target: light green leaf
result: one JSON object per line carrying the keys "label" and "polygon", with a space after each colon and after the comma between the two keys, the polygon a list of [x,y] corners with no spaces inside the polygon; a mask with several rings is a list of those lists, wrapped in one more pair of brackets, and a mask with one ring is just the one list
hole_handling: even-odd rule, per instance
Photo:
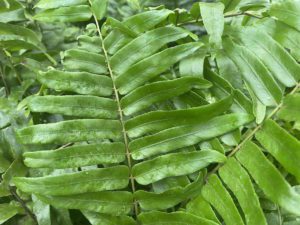
{"label": "light green leaf", "polygon": [[182,212],[168,213],[151,211],[153,212],[143,213],[138,216],[138,220],[140,221],[142,225],[154,225],[154,224],[158,225],[162,225],[166,224],[171,225],[188,225],[186,224],[193,225],[216,225],[218,224],[212,221],[186,213]]}
{"label": "light green leaf", "polygon": [[239,89],[243,88],[243,82],[242,77],[239,70],[232,60],[223,52],[222,51],[218,51],[216,55],[216,60],[218,67],[218,75],[227,81],[229,87],[231,86],[235,89]]}
{"label": "light green leaf", "polygon": [[299,160],[300,162],[300,142],[294,137],[281,127],[272,120],[267,120],[263,125],[262,129],[256,133],[256,137],[261,144],[288,172],[292,174],[300,181]]}
{"label": "light green leaf", "polygon": [[38,197],[44,202],[60,208],[75,209],[85,210],[102,213],[113,215],[117,215],[118,216],[128,214],[131,210],[133,203],[132,193],[123,191],[104,191],[106,192],[87,193],[75,195],[65,196],[45,196],[39,195]]}
{"label": "light green leaf", "polygon": [[207,54],[205,50],[201,51],[199,50],[194,54],[188,57],[187,57],[181,61],[180,62],[179,67],[180,75],[183,76],[190,76],[203,77],[203,74],[204,60]]}
{"label": "light green leaf", "polygon": [[220,48],[222,44],[222,36],[224,28],[224,17],[223,13],[224,9],[224,4],[220,2],[216,3],[211,3],[201,2],[200,5],[200,10],[204,25],[206,30],[209,35],[209,40],[211,44],[218,48]]}
{"label": "light green leaf", "polygon": [[61,149],[53,150],[49,151],[49,150],[30,152],[24,152],[24,162],[26,166],[36,168],[70,168],[100,164],[119,163],[125,161],[125,147],[123,143],[119,142],[113,143],[102,143],[83,145],[77,145]]}
{"label": "light green leaf", "polygon": [[212,139],[212,140],[200,143],[200,147],[202,150],[206,150],[209,149],[207,150],[213,149],[219,152],[224,155],[225,154],[225,150],[223,145],[221,143],[218,138],[216,138]]}
{"label": "light green leaf", "polygon": [[261,31],[251,27],[251,28],[242,29],[242,31],[238,30],[238,36],[249,50],[253,52],[265,65],[275,78],[287,87],[291,87],[295,85],[297,81],[300,77],[300,66],[284,48],[275,41],[272,37],[265,33]]}
{"label": "light green leaf", "polygon": [[189,43],[187,44],[183,44],[175,47],[169,48],[153,55],[135,64],[128,70],[117,77],[116,76],[115,82],[120,94],[127,94],[131,91],[147,82],[149,80],[154,78],[160,74],[165,71],[171,66],[185,57],[191,54],[200,48],[204,44],[200,43]]}
{"label": "light green leaf", "polygon": [[211,104],[193,108],[187,109],[168,111],[157,111],[144,114],[127,121],[125,125],[129,137],[138,137],[147,133],[156,132],[176,126],[181,126],[189,124],[194,124],[196,120],[198,122],[203,122],[208,120],[224,112],[229,108],[232,103],[232,98],[230,96],[217,102]]}
{"label": "light green leaf", "polygon": [[264,120],[266,116],[267,112],[267,108],[255,95],[251,89],[251,87],[250,89],[246,83],[246,87],[252,99],[253,109],[253,115],[255,116],[257,125],[258,124],[261,124]]}
{"label": "light green leaf", "polygon": [[88,141],[102,139],[112,139],[117,140],[122,137],[121,132],[121,125],[119,121],[115,120],[89,119],[84,119],[80,120],[76,120],[66,121],[48,124],[43,124],[30,126],[19,130],[18,133],[19,140],[24,144],[29,144],[58,143],[64,144],[70,142]]}
{"label": "light green leaf", "polygon": [[92,225],[136,225],[136,223],[131,217],[125,216],[113,216],[105,214],[96,213],[87,211],[84,211],[83,213],[84,215],[89,221]]}
{"label": "light green leaf", "polygon": [[93,13],[99,21],[100,20],[105,16],[107,10],[108,2],[110,0],[89,0],[89,1],[91,5],[91,9]]}
{"label": "light green leaf", "polygon": [[32,195],[33,205],[33,210],[32,210],[34,214],[35,215],[38,222],[38,225],[51,225],[51,219],[50,206],[46,204],[41,201],[34,195]]}
{"label": "light green leaf", "polygon": [[246,48],[233,43],[230,39],[226,39],[223,43],[224,48],[226,53],[234,62],[241,72],[243,77],[245,81],[248,85],[253,91],[260,101],[267,106],[273,106],[279,103],[282,97],[282,92],[280,88],[270,73],[261,61],[257,58],[255,54],[250,51]]}
{"label": "light green leaf", "polygon": [[112,82],[110,78],[106,76],[98,75],[85,72],[67,72],[56,70],[50,70],[46,72],[40,72],[38,76],[38,80],[47,87],[52,88],[56,90],[69,91],[87,95],[108,96],[112,95]]}
{"label": "light green leaf", "polygon": [[[24,9],[23,5],[18,1],[16,0],[8,0],[4,1],[1,1],[0,4],[0,22],[5,23],[12,22],[23,21],[25,20]],[[9,7],[7,7],[7,2],[9,5]]]}
{"label": "light green leaf", "polygon": [[21,207],[22,206],[20,206],[13,202],[9,203],[0,204],[0,224],[3,224],[8,220],[17,214],[23,211]]}
{"label": "light green leaf", "polygon": [[252,121],[253,117],[247,114],[227,114],[229,115],[220,116],[207,121],[208,122],[190,124],[179,126],[174,127],[160,132],[156,134],[137,139],[133,141],[129,144],[129,148],[131,149],[132,157],[134,160],[142,159],[159,154],[168,152],[184,147],[193,145],[205,140],[211,139],[211,138],[219,136],[236,129],[243,125],[248,123]]}
{"label": "light green leaf", "polygon": [[237,154],[237,158],[241,164],[245,167],[251,176],[261,189],[268,198],[286,210],[296,215],[300,215],[300,195],[294,191],[288,182],[284,180],[283,176],[281,174],[273,164],[265,157],[263,153],[258,146],[251,142],[247,142],[241,149]]}
{"label": "light green leaf", "polygon": [[279,43],[286,48],[288,48],[293,56],[299,61],[300,59],[300,32],[292,27],[284,23],[274,19],[268,18],[261,20],[254,26],[266,32],[274,39]]}
{"label": "light green leaf", "polygon": [[41,41],[38,35],[34,32],[33,31],[22,26],[10,24],[2,23],[0,21],[0,45],[5,46],[5,48],[13,51],[17,51],[21,49],[35,49],[44,50],[45,48],[41,42]]}
{"label": "light green leaf", "polygon": [[[134,64],[141,60],[145,59],[145,58],[150,56],[161,48],[168,43],[176,41],[185,37],[190,34],[185,30],[177,27],[162,27],[147,32],[141,35],[126,45],[114,54],[110,59],[110,63],[115,74],[119,75],[123,73],[127,70]],[[135,55],[130,53],[135,52]]]}
{"label": "light green leaf", "polygon": [[188,175],[208,166],[211,163],[221,163],[226,161],[226,157],[222,154],[216,151],[212,150],[201,150],[203,151],[188,152],[184,152],[176,153],[160,156],[150,160],[139,163],[134,165],[132,169],[132,173],[138,183],[143,185],[147,185],[154,182],[161,180],[167,177],[175,176]]}
{"label": "light green leaf", "polygon": [[237,6],[244,0],[221,0],[221,2],[225,5],[225,9],[226,13],[227,11],[231,11],[237,8]]}
{"label": "light green leaf", "polygon": [[300,121],[300,94],[298,93],[295,94],[286,96],[283,100],[283,104],[281,108],[277,114],[277,116],[281,119],[288,121]]}
{"label": "light green leaf", "polygon": [[210,176],[207,183],[202,189],[202,195],[206,201],[208,201],[217,211],[224,220],[226,224],[244,225],[244,223],[236,207],[232,198],[221,182],[217,175],[214,175]]}
{"label": "light green leaf", "polygon": [[219,224],[220,223],[215,213],[210,205],[202,196],[203,195],[198,195],[198,196],[190,201],[189,202],[186,207],[186,210],[187,212],[196,216],[205,218],[213,221]]}
{"label": "light green leaf", "polygon": [[92,118],[113,119],[117,119],[118,115],[117,110],[117,105],[115,101],[111,99],[101,97],[89,96],[70,95],[66,96],[59,96],[49,95],[47,96],[35,96],[29,99],[27,105],[31,112],[45,112],[55,114],[60,114],[64,115],[81,117]]}
{"label": "light green leaf", "polygon": [[155,192],[148,192],[143,190],[139,190],[135,192],[134,193],[134,197],[138,202],[142,209],[147,210],[162,210],[167,209],[173,207],[183,201],[193,197],[199,195],[201,188],[203,184],[203,177],[201,174],[195,181],[184,186],[177,186],[176,188],[176,184],[172,183],[171,185],[172,185],[170,189],[157,193],[156,189]]}
{"label": "light green leaf", "polygon": [[45,9],[59,8],[62,7],[78,5],[85,4],[87,3],[87,0],[63,0],[65,1],[57,0],[40,0],[35,6],[35,7]]}
{"label": "light green leaf", "polygon": [[[180,176],[176,177],[169,177],[159,181],[152,184],[152,186],[154,193],[162,193],[170,190],[174,188],[183,188],[190,184],[190,181],[188,177],[186,176]],[[204,172],[199,172],[199,175],[197,179],[199,179],[204,176]],[[188,150],[188,148],[187,148],[184,150]],[[191,149],[194,149],[192,146]]]}
{"label": "light green leaf", "polygon": [[[163,10],[152,10],[137,14],[133,16],[126,18],[123,23],[130,29],[135,33],[139,34],[150,30],[163,21],[172,13],[174,13],[170,10],[166,9],[161,9]],[[106,47],[106,48],[110,54],[113,54],[126,44],[132,40],[132,38],[127,36],[118,30],[114,30],[105,38],[104,43]]]}
{"label": "light green leaf", "polygon": [[102,52],[102,42],[100,38],[101,37],[96,36],[92,37],[85,35],[81,35],[77,37],[78,42],[78,46],[80,50],[81,49],[85,51],[94,53],[98,53]]}
{"label": "light green leaf", "polygon": [[0,112],[0,129],[2,129],[10,125],[11,121],[11,118],[5,113],[1,111]]}
{"label": "light green leaf", "polygon": [[246,171],[243,168],[233,157],[226,162],[224,166],[220,168],[219,173],[221,178],[224,182],[230,189],[237,199],[239,204],[243,210],[246,220],[246,225],[256,225],[258,224],[263,225],[267,225],[267,223],[260,205],[258,197],[256,194],[250,178]]}
{"label": "light green leaf", "polygon": [[300,2],[297,0],[286,0],[284,1],[279,1],[272,4],[270,8],[269,13],[270,15],[277,18],[278,20],[283,22],[299,30],[300,32]]}
{"label": "light green leaf", "polygon": [[232,104],[230,109],[232,112],[239,113],[245,113],[252,114],[252,104],[250,100],[239,90],[238,89],[234,89],[232,85],[228,81],[228,79],[224,77],[224,78],[218,75],[214,72],[210,70],[206,70],[205,73],[208,80],[209,80],[213,83],[213,87],[211,89],[215,96],[216,96],[221,99],[228,96],[228,95],[232,95],[233,100],[233,104]]}
{"label": "light green leaf", "polygon": [[46,195],[71,195],[84,193],[89,192],[95,192],[100,191],[121,189],[127,187],[129,180],[129,171],[127,166],[115,166],[117,167],[104,168],[64,174],[60,175],[39,177],[15,177],[13,180],[16,186],[24,192]]}
{"label": "light green leaf", "polygon": [[137,37],[138,34],[134,32],[128,27],[123,23],[116,19],[112,17],[109,17],[108,19],[107,17],[106,24],[111,26],[113,28],[111,29],[119,30],[124,34],[125,34],[133,38]]}
{"label": "light green leaf", "polygon": [[163,81],[155,82],[143,86],[136,89],[121,99],[121,104],[123,111],[125,115],[130,115],[138,112],[141,110],[145,109],[158,102],[166,100],[180,95],[189,91],[194,88],[199,89],[205,88],[209,88],[212,84],[208,81],[197,77],[183,77],[185,78],[180,78],[172,80]]}
{"label": "light green leaf", "polygon": [[83,5],[77,5],[79,6],[59,7],[61,8],[51,9],[47,9],[38,13],[34,16],[33,15],[33,19],[44,22],[74,22],[87,21],[91,18],[92,14],[90,10],[89,6]]}
{"label": "light green leaf", "polygon": [[25,176],[28,170],[24,165],[21,159],[19,157],[12,162],[7,170],[2,174],[0,186],[0,197],[8,196],[11,195],[10,188],[10,186],[14,185],[12,183],[12,181],[13,177],[20,176]]}
{"label": "light green leaf", "polygon": [[105,60],[103,56],[99,54],[86,51],[77,49],[71,49],[64,52],[64,56],[63,63],[65,69],[71,71],[87,72],[91,73],[100,74],[106,74],[107,72],[107,68]]}

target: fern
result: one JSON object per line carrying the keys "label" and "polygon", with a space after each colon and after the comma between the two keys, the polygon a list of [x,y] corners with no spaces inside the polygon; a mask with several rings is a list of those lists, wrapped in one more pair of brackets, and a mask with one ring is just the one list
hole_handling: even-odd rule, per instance
{"label": "fern", "polygon": [[[29,111],[32,118],[30,125],[17,130],[18,141],[24,145],[23,162],[30,172],[26,178],[24,169],[13,167],[24,166],[17,161],[10,166],[11,170],[21,172],[4,179],[10,174],[7,163],[2,156],[5,165],[2,185],[8,186],[11,178],[22,197],[29,194],[34,204],[33,212],[38,224],[51,224],[49,204],[55,211],[71,209],[81,213],[92,224],[210,224],[260,224],[273,224],[274,215],[282,221],[298,221],[300,196],[297,187],[300,177],[298,166],[299,156],[299,143],[297,132],[299,125],[298,107],[299,73],[297,46],[293,40],[299,40],[297,10],[299,6],[297,1],[276,2],[269,5],[266,1],[223,1],[219,3],[195,3],[189,13],[164,9],[151,9],[120,21],[113,18],[104,18],[108,5],[106,1],[53,1],[41,0],[35,6],[40,9],[33,18],[43,22],[77,22],[93,20],[93,24],[87,24],[87,31],[77,36],[78,44],[62,53],[61,65],[37,73],[37,79],[42,86],[39,92],[26,98],[19,106]],[[3,222],[18,213],[22,213],[22,208],[11,203],[9,210],[3,210]],[[206,33],[200,35],[200,40],[188,29],[191,23],[205,28]],[[72,224],[70,217],[66,216],[55,224]],[[44,222],[40,208],[45,210],[48,222]],[[268,211],[265,204],[274,205],[275,210]],[[68,215],[65,210],[55,215]],[[279,34],[278,29],[286,31],[285,35]],[[29,40],[29,44],[40,45]],[[11,46],[18,47],[18,41]],[[0,211],[8,205],[1,205]],[[32,213],[26,205],[27,213]],[[11,30],[17,30],[10,24]]]}

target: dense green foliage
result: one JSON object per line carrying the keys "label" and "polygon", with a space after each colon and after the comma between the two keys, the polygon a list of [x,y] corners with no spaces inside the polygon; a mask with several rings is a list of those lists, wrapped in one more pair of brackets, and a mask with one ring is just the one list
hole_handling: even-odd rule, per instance
{"label": "dense green foliage", "polygon": [[300,225],[300,64],[300,0],[230,0],[212,1],[172,0],[41,0],[37,1],[3,0],[0,6],[0,224],[15,225],[135,225],[218,225]]}

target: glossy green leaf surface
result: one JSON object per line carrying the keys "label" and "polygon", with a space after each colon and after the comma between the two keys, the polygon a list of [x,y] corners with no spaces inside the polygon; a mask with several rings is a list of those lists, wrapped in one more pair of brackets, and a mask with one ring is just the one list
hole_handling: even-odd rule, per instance
{"label": "glossy green leaf surface", "polygon": [[230,107],[232,103],[232,97],[228,97],[216,102],[211,104],[193,108],[187,109],[168,111],[157,111],[143,114],[132,119],[127,121],[125,125],[128,132],[129,137],[138,137],[144,134],[152,132],[156,132],[176,126],[181,126],[190,124],[194,124],[194,121],[203,122],[212,118],[226,111]]}
{"label": "glossy green leaf surface", "polygon": [[[49,88],[53,88],[57,90],[75,92],[81,94],[91,95],[104,96],[110,96],[112,93],[112,82],[110,78],[106,76],[93,74],[85,72],[67,72],[55,70],[51,70],[47,72],[41,72],[38,76],[39,81]],[[101,86],[101,88],[98,87]]]}
{"label": "glossy green leaf surface", "polygon": [[95,212],[104,213],[117,216],[122,215],[128,214],[131,210],[133,204],[133,200],[131,192],[119,191],[103,191],[105,192],[88,193],[66,196],[54,196],[38,195],[39,199],[46,203],[53,205],[60,208],[75,209],[86,210]]}
{"label": "glossy green leaf surface", "polygon": [[201,1],[193,0],[34,0],[2,0],[0,5],[0,222],[9,225],[169,225],[226,225],[296,225],[300,218],[299,133],[300,129],[299,104],[300,57],[299,0],[242,0]]}
{"label": "glossy green leaf surface", "polygon": [[300,101],[300,94],[298,93],[295,94],[286,96],[283,100],[283,104],[277,115],[278,115],[279,118],[288,121],[300,121],[300,107],[299,109]]}
{"label": "glossy green leaf surface", "polygon": [[205,218],[213,221],[217,223],[218,224],[220,223],[217,217],[210,204],[204,199],[202,195],[198,195],[197,197],[193,199],[187,204],[186,209],[187,212],[197,216]]}
{"label": "glossy green leaf surface", "polygon": [[203,77],[204,61],[206,55],[206,51],[205,50],[201,51],[199,50],[194,54],[180,61],[179,70],[181,76],[198,76]]}
{"label": "glossy green leaf surface", "polygon": [[160,192],[160,193],[144,191],[143,190],[139,190],[134,193],[134,197],[138,202],[142,209],[149,210],[160,210],[167,209],[173,207],[184,200],[191,198],[197,195],[199,195],[203,183],[201,175],[199,175],[197,179],[193,182],[189,183],[185,186],[180,186],[174,187],[176,186],[173,182],[171,189]]}
{"label": "glossy green leaf surface", "polygon": [[36,14],[33,18],[36,20],[44,22],[75,22],[86,21],[90,19],[92,15],[89,7],[85,5],[79,5],[77,6],[73,6],[63,7],[52,9],[47,9]]}
{"label": "glossy green leaf surface", "polygon": [[199,217],[194,216],[191,214],[186,213],[182,212],[171,213],[157,212],[148,212],[150,213],[145,213],[141,214],[138,218],[142,225],[150,225],[155,224],[160,225],[168,223],[168,224],[173,225],[186,225],[187,223],[190,225],[199,225],[197,224],[206,225],[216,225],[216,223],[212,221]]}
{"label": "glossy green leaf surface", "polygon": [[[125,72],[119,75],[115,80],[116,85],[121,95],[122,94],[127,94],[131,91],[147,82],[149,80],[154,78],[166,70],[171,66],[183,58],[194,52],[200,48],[204,44],[200,43],[189,43],[166,49],[162,51],[142,60],[135,64],[129,69]],[[127,78],[130,77],[130,80]]]}
{"label": "glossy green leaf surface", "polygon": [[84,215],[89,221],[92,225],[112,225],[116,224],[121,225],[136,225],[136,223],[131,217],[127,216],[114,216],[105,214],[97,213],[86,211],[83,212]]}
{"label": "glossy green leaf surface", "polygon": [[221,163],[226,161],[226,157],[218,152],[213,150],[203,150],[198,152],[189,152],[175,153],[157,157],[153,159],[136,164],[132,169],[132,172],[136,180],[139,184],[146,185],[157,181],[167,177],[174,176],[179,176],[193,173],[207,166],[211,163]]}
{"label": "glossy green leaf surface", "polygon": [[[161,10],[152,10],[140,13],[141,14],[134,15],[125,19],[123,23],[130,29],[135,33],[139,34],[146,31],[150,30],[163,21],[167,19],[169,15],[173,13],[171,10],[163,9]],[[110,54],[116,53],[120,48],[124,47],[124,45],[131,41],[131,38],[126,37],[125,35],[120,32],[116,31],[113,31],[105,38],[104,43]]]}
{"label": "glossy green leaf surface", "polygon": [[230,189],[236,197],[243,211],[246,218],[246,224],[251,225],[259,224],[263,225],[267,225],[267,223],[260,205],[258,197],[256,194],[249,175],[247,173],[239,163],[233,158],[229,159],[225,164],[219,171],[220,177],[224,182]]}
{"label": "glossy green leaf surface", "polygon": [[295,176],[299,181],[300,179],[299,163],[300,157],[300,142],[294,137],[282,128],[275,122],[271,120],[267,120],[264,124],[262,128],[256,135],[256,137],[266,150],[279,162],[287,171]]}
{"label": "glossy green leaf surface", "polygon": [[[220,98],[224,98],[224,96],[233,95],[232,98],[233,98],[233,102],[230,108],[231,111],[237,113],[247,113],[252,114],[252,103],[249,98],[244,95],[240,90],[236,89],[226,80],[222,77],[213,72],[214,71],[208,70],[210,71],[206,71],[208,79],[213,83],[213,87],[211,88],[214,94]],[[220,62],[217,55],[217,62],[219,63]],[[231,63],[229,67],[232,67]],[[232,71],[229,72],[232,74]]]}
{"label": "glossy green leaf surface", "polygon": [[105,16],[108,5],[109,0],[90,0],[91,8],[92,11],[98,20],[100,20]]}
{"label": "glossy green leaf surface", "polygon": [[79,5],[87,3],[87,0],[68,0],[64,1],[58,0],[41,0],[34,6],[36,7],[44,9],[48,9],[55,8],[64,7],[68,6]]}
{"label": "glossy green leaf surface", "polygon": [[300,5],[299,1],[287,0],[283,2],[281,2],[279,1],[272,4],[270,8],[269,13],[270,15],[275,17],[279,20],[299,30],[300,30],[300,18],[299,20]]}
{"label": "glossy green leaf surface", "polygon": [[[24,7],[19,1],[15,0],[6,0],[1,2],[0,3],[0,22],[6,23],[11,22],[23,21],[26,20],[24,13]],[[9,5],[9,7],[7,7],[7,2]]]}
{"label": "glossy green leaf surface", "polygon": [[77,37],[78,43],[78,48],[86,51],[94,53],[98,53],[102,52],[102,43],[101,39],[97,36],[93,37],[91,37],[87,35],[81,35]]}
{"label": "glossy green leaf surface", "polygon": [[118,166],[114,167],[84,171],[60,175],[40,177],[33,178],[19,177],[14,178],[14,182],[18,188],[25,192],[29,192],[37,194],[48,195],[68,195],[79,194],[89,192],[93,192],[109,190],[113,190],[125,188],[128,184],[129,180],[128,178],[129,174],[128,167],[126,166]]}
{"label": "glossy green leaf surface", "polygon": [[0,224],[3,224],[12,217],[16,215],[18,213],[22,212],[22,208],[16,204],[12,202],[10,203],[12,204],[5,203],[7,204],[0,204]]}
{"label": "glossy green leaf surface", "polygon": [[227,38],[223,43],[224,46],[226,46],[225,49],[226,54],[231,58],[242,73],[244,79],[252,90],[253,90],[255,94],[262,103],[268,106],[275,105],[280,101],[282,97],[282,93],[278,85],[274,79],[271,74],[260,60],[256,56],[256,55],[244,47],[233,44],[234,43]]}
{"label": "glossy green leaf surface", "polygon": [[125,147],[123,143],[119,142],[113,143],[102,143],[94,144],[82,145],[67,147],[62,149],[52,150],[51,151],[47,150],[42,151],[28,152],[24,153],[24,162],[28,167],[39,168],[69,168],[99,164],[119,163],[125,161]]}
{"label": "glossy green leaf surface", "polygon": [[133,160],[134,159],[143,159],[155,155],[169,152],[176,149],[183,147],[189,146],[214,137],[224,134],[252,121],[253,117],[247,114],[230,114],[228,115],[220,116],[212,119],[206,122],[201,123],[194,125],[193,124],[174,127],[160,132],[159,133],[135,140],[130,143],[129,147],[131,150]]}
{"label": "glossy green leaf surface", "polygon": [[198,89],[202,89],[209,88],[211,85],[209,81],[200,78],[194,77],[185,77],[172,80],[155,82],[138,88],[127,95],[121,100],[121,105],[123,109],[125,115],[130,115],[151,106],[152,104],[178,96],[189,91],[194,88]]}
{"label": "glossy green leaf surface", "polygon": [[300,40],[300,35],[299,31],[292,27],[287,25],[284,23],[275,19],[267,18],[258,22],[255,26],[256,27],[263,30],[269,34],[274,39],[283,46],[289,49],[290,51],[292,56],[293,56],[299,61],[300,56],[299,51],[299,46],[298,44]]}
{"label": "glossy green leaf surface", "polygon": [[276,168],[264,155],[258,146],[251,142],[247,142],[241,150],[237,155],[237,158],[250,174],[251,176],[262,190],[267,197],[288,211],[297,215],[299,215],[300,209],[299,210],[300,195],[293,190],[289,183],[285,180],[281,174]]}
{"label": "glossy green leaf surface", "polygon": [[[111,57],[110,62],[112,66],[113,70],[117,75],[124,73],[128,69],[135,63],[142,60],[156,52],[165,45],[171,42],[176,41],[189,35],[189,33],[185,30],[180,28],[174,27],[162,27],[149,31],[133,40],[118,51]],[[129,54],[133,51],[137,53],[134,54]]]}
{"label": "glossy green leaf surface", "polygon": [[73,49],[65,51],[64,56],[63,62],[65,69],[69,70],[70,71],[76,71],[93,73],[98,74],[105,74],[107,71],[107,69],[104,57],[102,55],[81,50],[76,49]]}
{"label": "glossy green leaf surface", "polygon": [[45,112],[49,113],[66,115],[71,116],[83,117],[92,118],[115,119],[117,118],[117,106],[116,102],[111,99],[101,97],[89,96],[79,96],[74,95],[62,96],[53,96],[49,95],[47,96],[36,96],[29,99],[27,104],[29,108],[32,112]]}
{"label": "glossy green leaf surface", "polygon": [[202,2],[204,3],[200,3],[200,10],[202,19],[207,32],[209,35],[209,39],[211,43],[212,44],[217,46],[220,47],[222,40],[222,36],[224,28],[224,17],[223,13],[224,9],[225,8],[223,4],[219,2],[217,3],[208,3]]}
{"label": "glossy green leaf surface", "polygon": [[41,41],[37,34],[33,31],[31,30],[18,25],[8,24],[0,22],[0,43],[10,50],[14,51],[22,49],[44,49],[44,47],[41,43]]}
{"label": "glossy green leaf surface", "polygon": [[272,39],[272,37],[256,29],[252,28],[248,29],[243,29],[243,32],[239,32],[239,36],[242,40],[245,45],[262,61],[275,78],[279,80],[283,84],[288,87],[295,86],[296,82],[299,78],[299,74],[300,68],[299,64],[293,58],[282,46]]}
{"label": "glossy green leaf surface", "polygon": [[24,144],[32,144],[53,143],[53,142],[58,144],[60,143],[85,141],[89,140],[106,139],[112,139],[117,140],[121,138],[121,125],[119,121],[115,120],[89,119],[84,119],[80,120],[76,120],[66,121],[48,124],[42,125],[44,124],[30,126],[19,130],[18,133],[19,140]]}
{"label": "glossy green leaf surface", "polygon": [[220,180],[217,175],[212,175],[209,179],[207,184],[202,188],[202,195],[204,198],[206,200],[215,208],[224,220],[226,224],[231,224],[244,225],[244,223],[236,207],[232,198],[229,193],[222,184]]}

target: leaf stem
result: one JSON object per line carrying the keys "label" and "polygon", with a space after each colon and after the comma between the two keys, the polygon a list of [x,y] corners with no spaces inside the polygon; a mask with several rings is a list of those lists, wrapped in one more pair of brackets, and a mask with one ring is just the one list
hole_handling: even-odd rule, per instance
{"label": "leaf stem", "polygon": [[[263,18],[256,15],[252,14],[246,11],[245,12],[241,12],[237,13],[224,15],[224,18],[227,18],[239,16],[248,16],[253,17],[258,19],[262,19]],[[185,22],[178,24],[178,26],[183,25],[191,24],[201,22],[203,22],[203,19],[195,19],[197,20],[193,20]]]}
{"label": "leaf stem", "polygon": [[19,202],[23,209],[25,210],[26,214],[28,214],[29,217],[32,218],[32,219],[36,225],[38,225],[38,222],[36,217],[33,213],[27,206],[23,199],[21,199],[21,198],[16,192],[13,188],[14,187],[9,186],[9,190],[12,195],[17,202]]}
{"label": "leaf stem", "polygon": [[[31,219],[32,217],[32,219],[36,225],[38,225],[38,222],[35,215],[32,212],[27,206],[23,199],[21,199],[21,198],[16,192],[13,187],[10,186],[8,187],[11,194],[16,201],[19,202],[22,207],[26,213]],[[1,176],[0,177],[0,182],[4,181],[3,180]]]}
{"label": "leaf stem", "polygon": [[[229,158],[235,155],[243,146],[247,141],[252,139],[256,133],[256,132],[260,130],[263,124],[262,122],[261,124],[259,124],[243,139],[241,143],[236,146],[230,153],[227,157]],[[283,103],[282,102],[268,115],[267,119],[269,119],[273,117],[281,108]],[[213,170],[209,172],[206,178],[215,173],[219,170],[219,168],[223,166],[223,164],[218,164]],[[297,92],[300,87],[300,83],[297,83],[297,84],[289,94],[290,95],[291,95]]]}
{"label": "leaf stem", "polygon": [[0,75],[5,88],[6,94],[7,96],[9,93],[9,88],[5,79],[4,74],[2,70],[2,68],[0,68]]}
{"label": "leaf stem", "polygon": [[[125,127],[125,123],[120,102],[120,97],[116,86],[114,80],[114,76],[109,60],[108,54],[105,47],[104,43],[104,39],[101,32],[99,24],[97,18],[93,12],[93,15],[96,25],[102,44],[102,50],[103,50],[110,76],[112,80],[113,85],[113,89],[117,104],[118,107],[119,117],[121,123],[123,136],[126,152],[127,163],[130,171],[130,177],[129,177],[131,185],[132,192],[134,193],[136,189],[135,185],[135,181],[131,171],[132,167],[131,154],[130,155],[129,145],[129,141],[127,136]],[[139,213],[139,210],[138,205],[136,201],[134,201],[134,209],[136,217]],[[90,5],[91,4],[90,0],[89,1]]]}

